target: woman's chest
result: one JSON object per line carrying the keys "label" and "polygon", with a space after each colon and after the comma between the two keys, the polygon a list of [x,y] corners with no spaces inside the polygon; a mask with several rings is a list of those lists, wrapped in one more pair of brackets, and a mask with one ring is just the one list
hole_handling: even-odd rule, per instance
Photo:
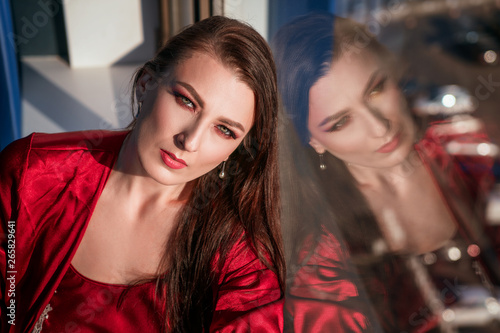
{"label": "woman's chest", "polygon": [[74,267],[85,276],[100,282],[119,284],[128,284],[140,279],[157,276],[160,263],[165,252],[168,238],[176,214],[167,210],[157,214],[134,212],[128,209],[125,204],[110,201],[105,199],[98,202],[88,224],[87,228],[72,260]]}
{"label": "woman's chest", "polygon": [[364,190],[363,192],[379,224],[382,234],[386,239],[390,250],[418,253],[428,252],[440,247],[456,233],[456,224],[453,216],[446,202],[445,196],[437,186],[426,168],[422,167],[410,174],[403,176],[393,176],[385,187]]}

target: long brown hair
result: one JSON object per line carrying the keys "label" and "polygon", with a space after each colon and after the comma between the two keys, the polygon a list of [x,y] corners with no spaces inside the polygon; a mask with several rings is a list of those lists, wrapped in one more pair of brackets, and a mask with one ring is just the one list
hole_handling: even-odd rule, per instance
{"label": "long brown hair", "polygon": [[[277,152],[277,124],[278,106],[276,72],[270,48],[261,36],[247,24],[229,18],[214,16],[194,24],[170,39],[155,57],[138,70],[133,81],[132,105],[135,109],[135,91],[139,79],[145,71],[167,81],[174,67],[196,52],[202,52],[210,55],[235,72],[238,78],[249,86],[255,96],[255,118],[254,125],[239,147],[229,157],[226,167],[226,176],[222,181],[218,176],[218,170],[213,170],[198,179],[187,204],[178,217],[178,222],[169,239],[158,272],[168,272],[159,277],[160,294],[164,297],[166,318],[166,331],[173,332],[203,331],[209,328],[215,305],[212,290],[215,280],[214,263],[215,270],[221,267],[231,246],[243,235],[248,239],[254,250],[267,267],[275,272],[283,294],[285,269],[282,247],[280,224],[280,203]],[[133,128],[134,122],[128,127]]]}

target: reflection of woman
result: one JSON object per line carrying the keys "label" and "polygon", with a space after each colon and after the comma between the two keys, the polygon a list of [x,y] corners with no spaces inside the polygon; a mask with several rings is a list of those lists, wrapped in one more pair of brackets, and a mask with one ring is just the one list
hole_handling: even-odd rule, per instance
{"label": "reflection of woman", "polygon": [[[432,128],[415,146],[418,132],[398,83],[400,79],[391,54],[366,32],[364,27],[349,20],[335,17],[325,14],[315,14],[296,19],[281,29],[273,40],[278,72],[278,80],[286,112],[291,120],[302,143],[310,148],[292,147],[289,156],[303,158],[308,155],[316,168],[308,169],[305,162],[285,163],[296,167],[300,180],[292,179],[291,192],[304,191],[308,194],[290,194],[291,200],[308,201],[312,206],[293,211],[296,205],[287,205],[291,218],[284,218],[284,228],[292,277],[286,309],[293,317],[293,327],[300,331],[337,329],[346,331],[377,330],[379,321],[385,331],[429,329],[436,326],[433,308],[424,320],[416,320],[429,299],[414,292],[420,287],[408,271],[406,257],[434,251],[448,245],[458,234],[457,218],[436,183],[442,181],[432,172],[445,170],[450,176],[446,184],[455,189],[459,186],[453,180],[466,177],[445,153],[442,143],[447,140]],[[356,302],[369,296],[379,314],[377,320],[372,309],[359,307]],[[476,178],[469,185],[485,185],[486,178]],[[463,193],[468,198],[479,193],[471,187]],[[307,189],[306,179],[318,185],[316,190]],[[319,223],[300,226],[301,220],[312,220]],[[352,255],[352,261],[346,254],[344,240]],[[305,196],[317,195],[316,200],[299,198]],[[357,269],[363,283],[354,277]],[[321,212],[311,212],[313,206]],[[332,211],[324,214],[326,206]],[[373,252],[382,254],[377,258]],[[298,219],[295,224],[288,221]],[[338,239],[342,233],[345,239]]]}
{"label": "reflection of woman", "polygon": [[139,69],[134,79],[134,97],[139,110],[129,132],[94,131],[54,134],[33,134],[10,145],[1,154],[1,232],[10,237],[0,237],[1,303],[2,331],[74,331],[85,332],[108,331],[156,331],[187,332],[210,331],[281,331],[283,265],[278,221],[279,203],[277,180],[275,123],[277,115],[275,70],[270,51],[264,40],[251,28],[237,21],[213,16],[190,27],[171,39],[154,58]]}

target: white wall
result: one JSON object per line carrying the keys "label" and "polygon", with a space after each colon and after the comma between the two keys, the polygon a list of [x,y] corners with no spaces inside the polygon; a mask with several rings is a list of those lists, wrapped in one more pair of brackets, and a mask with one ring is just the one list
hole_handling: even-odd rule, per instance
{"label": "white wall", "polygon": [[70,63],[72,68],[93,67],[104,67],[112,64],[125,56],[144,41],[141,5],[141,0],[64,0],[64,12]]}
{"label": "white wall", "polygon": [[214,15],[222,15],[248,22],[253,27],[267,40],[268,38],[268,0],[213,0],[213,9]]}

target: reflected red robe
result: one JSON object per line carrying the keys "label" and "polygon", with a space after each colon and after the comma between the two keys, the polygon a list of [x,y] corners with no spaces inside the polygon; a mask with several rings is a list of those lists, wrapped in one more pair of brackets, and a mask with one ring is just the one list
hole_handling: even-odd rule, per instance
{"label": "reflected red robe", "polygon": [[[94,208],[113,166],[127,132],[97,131],[52,134],[34,134],[13,143],[0,153],[0,322],[0,332],[30,332],[46,306],[67,270],[86,229]],[[215,310],[210,331],[233,332],[282,332],[282,317],[283,301],[276,276],[259,260],[243,237],[228,253],[228,258],[222,270],[217,272],[217,285],[213,285]],[[14,318],[15,325],[8,324]]]}

